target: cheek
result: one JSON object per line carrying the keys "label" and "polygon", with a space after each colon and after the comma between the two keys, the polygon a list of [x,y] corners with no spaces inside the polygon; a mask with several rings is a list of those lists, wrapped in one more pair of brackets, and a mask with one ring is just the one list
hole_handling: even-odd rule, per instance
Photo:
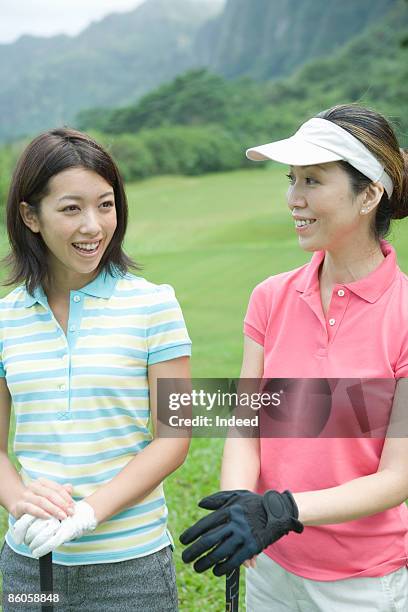
{"label": "cheek", "polygon": [[109,230],[111,235],[113,235],[117,227],[117,220],[116,209],[112,214],[108,224]]}
{"label": "cheek", "polygon": [[43,240],[48,245],[52,245],[54,249],[61,250],[67,241],[69,242],[71,237],[75,231],[75,229],[71,220],[64,219],[55,219],[52,223],[48,223],[46,227],[43,227],[42,232]]}

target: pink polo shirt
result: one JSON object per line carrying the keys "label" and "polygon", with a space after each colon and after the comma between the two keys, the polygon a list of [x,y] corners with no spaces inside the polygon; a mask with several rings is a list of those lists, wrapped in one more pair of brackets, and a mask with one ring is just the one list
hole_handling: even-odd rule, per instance
{"label": "pink polo shirt", "polygon": [[[395,378],[408,377],[408,278],[397,265],[395,249],[383,239],[380,244],[385,258],[371,274],[357,281],[334,286],[327,316],[323,313],[319,289],[318,269],[325,256],[325,251],[315,251],[310,262],[296,269],[273,276],[260,283],[252,292],[244,325],[244,333],[264,347],[264,378]],[[357,576],[372,577],[385,575],[408,563],[408,508],[404,504],[375,515],[335,525],[307,526],[301,536],[291,532],[264,551],[284,568],[300,576],[317,580],[334,580]],[[381,438],[261,438],[261,469],[258,492],[273,489],[297,492],[329,488],[377,471],[384,442]]]}

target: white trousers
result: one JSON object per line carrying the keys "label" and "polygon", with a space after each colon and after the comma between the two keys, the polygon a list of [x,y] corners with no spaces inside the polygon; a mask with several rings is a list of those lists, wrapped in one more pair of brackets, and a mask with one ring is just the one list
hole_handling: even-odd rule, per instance
{"label": "white trousers", "polygon": [[256,568],[247,568],[246,573],[246,612],[408,612],[408,570],[405,566],[382,577],[359,577],[332,581],[319,581],[303,578],[287,571],[262,552],[257,558]]}

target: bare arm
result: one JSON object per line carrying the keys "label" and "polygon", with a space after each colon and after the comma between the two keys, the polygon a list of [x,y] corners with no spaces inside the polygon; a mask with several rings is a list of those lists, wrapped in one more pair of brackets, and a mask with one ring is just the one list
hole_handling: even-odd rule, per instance
{"label": "bare arm", "polygon": [[[93,507],[98,522],[102,522],[126,508],[142,500],[162,482],[165,478],[179,467],[184,461],[187,455],[190,441],[188,438],[156,438],[139,453],[110,481],[85,499]],[[190,378],[189,357],[181,357],[155,364],[149,367],[148,373],[150,394],[150,406],[155,432],[157,428],[157,378]]]}
{"label": "bare arm", "polygon": [[[294,497],[299,509],[299,519],[306,525],[334,524],[348,521],[375,514],[396,506],[405,501],[408,497],[408,437],[400,438],[395,437],[397,429],[385,441],[382,452],[380,463],[376,473],[354,479],[337,487],[315,491],[294,493]],[[397,384],[392,411],[391,422],[398,411],[405,418],[408,393],[408,379],[400,379]]]}
{"label": "bare arm", "polygon": [[[52,515],[61,519],[60,511],[66,512],[72,503],[72,499],[68,492],[72,490],[69,485],[62,486],[45,479],[41,479],[31,482],[29,486],[25,486],[20,476],[8,456],[8,438],[10,425],[11,405],[11,399],[5,378],[1,376],[0,381],[0,472],[1,476],[0,483],[0,505],[16,518],[20,518],[24,513],[29,513],[40,518],[48,518]],[[61,517],[66,518],[66,513]]]}
{"label": "bare arm", "polygon": [[8,438],[10,425],[11,407],[11,401],[9,391],[3,376],[0,380],[0,472],[2,476],[0,482],[0,505],[4,507],[8,512],[11,512],[16,502],[22,495],[25,487],[17,471],[8,456]]}
{"label": "bare arm", "polygon": [[[246,489],[254,491],[257,485],[260,469],[259,438],[239,438],[231,437],[226,439],[224,447],[221,475],[221,490]],[[260,379],[263,375],[263,346],[257,343],[249,337],[244,336],[244,348],[243,361],[241,371],[241,378],[255,378]]]}

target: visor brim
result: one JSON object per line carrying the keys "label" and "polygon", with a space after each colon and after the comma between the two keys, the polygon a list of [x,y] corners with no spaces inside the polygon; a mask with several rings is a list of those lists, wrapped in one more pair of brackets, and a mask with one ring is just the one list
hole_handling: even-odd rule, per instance
{"label": "visor brim", "polygon": [[247,158],[253,161],[260,161],[271,160],[290,165],[297,166],[306,166],[317,164],[326,163],[342,159],[342,157],[320,146],[308,142],[300,138],[294,136],[289,138],[251,148],[246,151]]}

